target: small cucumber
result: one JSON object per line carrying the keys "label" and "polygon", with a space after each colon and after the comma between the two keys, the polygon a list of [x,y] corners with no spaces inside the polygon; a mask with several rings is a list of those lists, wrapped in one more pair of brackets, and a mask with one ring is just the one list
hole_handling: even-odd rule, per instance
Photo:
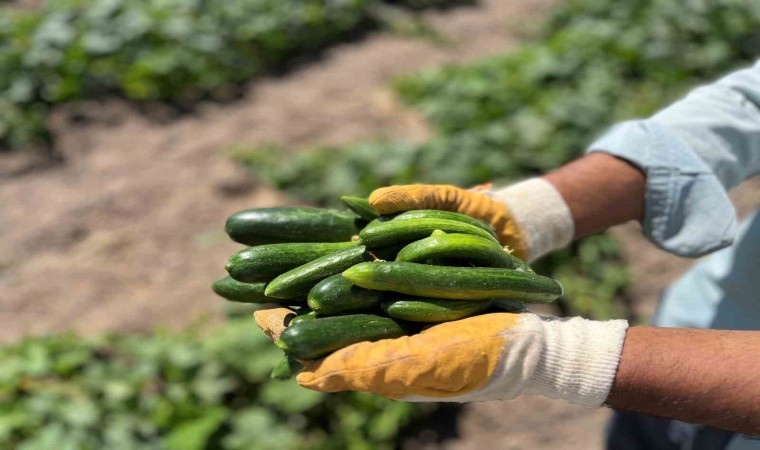
{"label": "small cucumber", "polygon": [[491,305],[491,301],[456,300],[408,297],[395,300],[382,301],[381,306],[382,310],[390,317],[401,320],[405,320],[414,322],[435,323],[458,320],[483,312]]}
{"label": "small cucumber", "polygon": [[350,213],[310,207],[274,207],[243,210],[232,215],[226,220],[225,230],[234,241],[251,246],[263,244],[294,242],[336,242],[349,241],[357,231],[355,224],[356,217]]}
{"label": "small cucumber", "polygon": [[276,343],[289,356],[299,359],[315,359],[326,355],[332,352],[358,342],[395,338],[409,334],[407,328],[392,318],[368,314],[351,315],[336,316],[298,322],[287,328]]}
{"label": "small cucumber", "polygon": [[349,196],[343,196],[340,198],[344,205],[356,214],[360,218],[369,222],[380,216],[374,209],[372,209],[368,200],[365,198]]}
{"label": "small cucumber", "polygon": [[354,285],[340,274],[336,274],[321,281],[317,284],[309,291],[307,301],[310,308],[317,313],[321,315],[334,315],[367,310],[372,308],[379,304],[381,296],[381,292],[364,289]]}
{"label": "small cucumber", "polygon": [[276,301],[275,299],[267,298],[264,294],[266,283],[245,283],[237,281],[229,276],[215,281],[212,285],[213,291],[220,296],[228,300],[247,303],[264,303]]}
{"label": "small cucumber", "polygon": [[296,317],[292,318],[288,324],[288,326],[292,325],[292,324],[307,320],[313,320],[317,318],[318,317],[316,312],[312,311],[309,311],[302,314],[299,311],[299,313]]}
{"label": "small cucumber", "polygon": [[467,215],[451,211],[439,210],[412,210],[400,214],[392,218],[392,220],[425,219],[433,219],[454,220],[473,225],[482,229],[490,234],[495,238],[498,238],[491,226],[479,220]]}
{"label": "small cucumber", "polygon": [[321,257],[282,274],[270,282],[265,289],[265,296],[285,299],[297,297],[308,294],[309,290],[321,280],[334,274],[339,273],[358,263],[365,261],[369,259],[365,246],[353,246]]}
{"label": "small cucumber", "polygon": [[245,283],[237,281],[230,277],[226,277],[215,281],[211,286],[215,293],[228,300],[236,302],[260,304],[265,303],[274,303],[286,305],[303,305],[306,303],[305,298],[301,297],[286,299],[279,299],[265,296],[266,283],[261,282],[253,283]]}
{"label": "small cucumber", "polygon": [[455,258],[469,262],[476,266],[516,269],[514,259],[497,243],[479,236],[458,233],[446,234],[435,233],[431,236],[412,243],[403,248],[396,257],[396,261],[405,262],[424,262],[431,259],[448,258]]}
{"label": "small cucumber", "polygon": [[330,254],[342,249],[357,246],[352,242],[341,242],[337,243],[294,243],[272,244],[246,248],[235,253],[230,257],[225,268],[233,279],[243,282],[269,281],[288,271],[320,257]]}
{"label": "small cucumber", "polygon": [[430,236],[433,231],[439,230],[449,233],[460,233],[476,235],[492,241],[496,243],[498,241],[491,234],[479,227],[459,221],[443,219],[412,219],[398,220],[394,219],[389,221],[382,221],[376,220],[367,225],[359,234],[361,243],[369,248],[387,247],[393,245],[412,242]]}
{"label": "small cucumber", "polygon": [[485,300],[495,298],[506,298],[528,302],[550,302],[562,296],[562,288],[555,280],[527,272],[497,268],[435,266],[405,262],[369,262],[358,264],[343,272],[343,276],[362,288],[398,292],[414,296],[466,300]]}

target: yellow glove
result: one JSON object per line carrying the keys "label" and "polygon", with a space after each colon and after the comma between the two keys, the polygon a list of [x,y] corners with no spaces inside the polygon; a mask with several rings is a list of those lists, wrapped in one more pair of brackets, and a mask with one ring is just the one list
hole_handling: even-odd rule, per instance
{"label": "yellow glove", "polygon": [[[303,387],[324,392],[351,390],[369,392],[390,398],[408,401],[450,401],[463,402],[512,399],[523,393],[538,394],[587,406],[600,406],[608,395],[618,364],[627,325],[625,321],[596,322],[578,318],[571,319],[543,318],[533,314],[494,313],[437,325],[413,336],[354,344],[313,362],[309,362],[296,379]],[[281,331],[265,327],[281,323],[282,311],[268,310],[256,312],[256,321],[269,334],[278,336]]]}
{"label": "yellow glove", "polygon": [[567,245],[572,239],[574,231],[574,224],[569,208],[557,190],[549,183],[541,178],[534,178],[497,190],[478,188],[468,190],[449,185],[411,185],[386,187],[375,190],[369,197],[370,205],[381,214],[387,214],[416,209],[438,209],[458,212],[481,220],[491,225],[497,234],[502,244],[512,249],[517,257],[531,261],[555,249]]}

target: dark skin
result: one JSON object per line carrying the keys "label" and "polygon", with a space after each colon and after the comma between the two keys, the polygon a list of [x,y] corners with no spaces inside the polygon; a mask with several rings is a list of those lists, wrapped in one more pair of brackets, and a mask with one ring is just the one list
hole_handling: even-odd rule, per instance
{"label": "dark skin", "polygon": [[[760,332],[642,327],[631,327],[627,333],[618,370],[606,404],[614,409],[637,412],[716,427],[750,435],[760,435],[760,376],[760,358],[756,355],[760,344]],[[567,203],[575,221],[575,237],[579,238],[631,220],[643,220],[646,177],[644,173],[625,161],[603,153],[592,153],[546,175],[545,179],[556,187]]]}

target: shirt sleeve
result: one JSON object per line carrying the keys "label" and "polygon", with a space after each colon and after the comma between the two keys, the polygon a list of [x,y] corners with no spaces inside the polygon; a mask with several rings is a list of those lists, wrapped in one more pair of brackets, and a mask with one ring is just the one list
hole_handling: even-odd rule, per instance
{"label": "shirt sleeve", "polygon": [[623,122],[615,126],[588,148],[588,152],[601,151],[627,160],[646,173],[647,181],[644,219],[642,224],[645,236],[662,249],[683,256],[699,256],[730,245],[737,231],[736,213],[726,192],[748,178],[760,173],[760,62],[751,68],[735,72],[712,84],[695,89],[684,98],[647,119]]}

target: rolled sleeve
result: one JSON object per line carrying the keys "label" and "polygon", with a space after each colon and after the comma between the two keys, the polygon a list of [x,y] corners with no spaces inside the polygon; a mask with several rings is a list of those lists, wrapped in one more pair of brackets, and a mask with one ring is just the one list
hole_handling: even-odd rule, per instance
{"label": "rolled sleeve", "polygon": [[621,123],[589,147],[589,152],[600,151],[611,154],[628,161],[642,170],[647,176],[645,215],[642,225],[644,234],[657,246],[669,252],[683,256],[696,257],[730,245],[733,241],[737,227],[736,212],[721,182],[703,160],[674,132],[650,119]]}
{"label": "rolled sleeve", "polygon": [[699,256],[732,244],[737,230],[736,214],[726,192],[748,178],[760,174],[760,62],[752,67],[732,73],[713,83],[693,90],[683,99],[660,111],[649,119],[625,122],[618,125],[590,146],[588,151],[602,151],[624,159],[639,167],[648,176],[643,226],[645,235],[658,246],[670,252],[684,256]]}

